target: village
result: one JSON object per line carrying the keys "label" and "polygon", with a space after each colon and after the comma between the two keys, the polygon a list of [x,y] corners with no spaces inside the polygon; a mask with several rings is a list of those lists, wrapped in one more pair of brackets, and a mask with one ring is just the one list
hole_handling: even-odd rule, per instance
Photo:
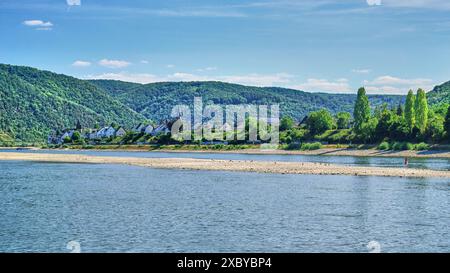
{"label": "village", "polygon": [[177,120],[165,120],[158,125],[147,123],[141,123],[130,129],[126,129],[125,127],[113,123],[108,126],[99,129],[87,128],[83,128],[79,121],[74,128],[65,129],[61,131],[55,130],[48,136],[47,144],[60,145],[70,143],[79,143],[98,144],[104,142],[110,142],[117,138],[124,139],[127,135],[135,138],[136,136],[143,137],[143,139],[149,139],[153,137],[169,135],[171,126]]}
{"label": "village", "polygon": [[[221,131],[216,131],[211,124],[202,124],[202,141],[185,140],[172,137],[171,130],[173,125],[178,121],[182,124],[180,116],[179,118],[166,119],[162,121],[157,125],[153,123],[140,123],[130,129],[125,128],[124,126],[113,123],[107,126],[100,128],[83,128],[82,124],[78,121],[74,128],[70,128],[61,130],[54,130],[48,135],[47,144],[59,146],[69,144],[74,144],[78,145],[83,144],[93,145],[112,144],[136,144],[140,145],[145,144],[194,143],[205,145],[226,145],[230,143],[223,138],[230,132],[236,136],[241,132],[238,128],[243,127],[244,140],[237,139],[230,142],[237,144],[261,144],[262,140],[252,139],[247,139],[248,135],[248,129],[243,125],[235,127],[225,122],[221,127]],[[266,120],[263,121],[270,125],[271,120]],[[179,125],[181,129],[184,125]],[[208,135],[205,130],[210,132]],[[194,128],[194,131],[199,130]]]}

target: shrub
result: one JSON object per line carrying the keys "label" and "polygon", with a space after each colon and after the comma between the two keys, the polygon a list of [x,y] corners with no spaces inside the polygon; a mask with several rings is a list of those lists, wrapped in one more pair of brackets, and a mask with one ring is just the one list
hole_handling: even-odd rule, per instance
{"label": "shrub", "polygon": [[408,142],[404,145],[406,145],[406,150],[414,150],[415,146],[415,145],[409,142]]}
{"label": "shrub", "polygon": [[288,150],[297,150],[301,149],[301,145],[298,143],[291,143],[285,148]]}
{"label": "shrub", "polygon": [[342,129],[344,130],[338,130],[333,134],[328,137],[327,141],[334,143],[346,143],[349,141],[351,133],[351,130],[347,129]]}
{"label": "shrub", "polygon": [[390,146],[388,142],[382,142],[378,147],[379,150],[389,150]]}
{"label": "shrub", "polygon": [[392,150],[400,151],[401,150],[405,150],[406,148],[406,144],[402,142],[394,142],[391,147]]}
{"label": "shrub", "polygon": [[217,144],[213,146],[212,149],[215,150],[220,150],[224,149],[224,146],[226,145],[221,144]]}
{"label": "shrub", "polygon": [[317,142],[313,143],[303,143],[301,146],[301,150],[317,150],[322,148],[322,144],[320,142]]}
{"label": "shrub", "polygon": [[415,148],[416,150],[420,151],[427,150],[429,149],[429,145],[423,142],[422,142],[418,144],[417,144]]}
{"label": "shrub", "polygon": [[94,146],[92,145],[83,145],[83,147],[81,148],[86,149],[94,149]]}

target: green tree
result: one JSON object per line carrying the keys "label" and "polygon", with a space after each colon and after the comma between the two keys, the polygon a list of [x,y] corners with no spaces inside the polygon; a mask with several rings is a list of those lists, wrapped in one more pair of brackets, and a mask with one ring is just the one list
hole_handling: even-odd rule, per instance
{"label": "green tree", "polygon": [[282,131],[291,130],[294,126],[294,120],[289,116],[285,116],[281,119],[280,124],[280,131]]}
{"label": "green tree", "polygon": [[72,141],[70,137],[68,136],[67,136],[63,139],[63,143],[70,143]]}
{"label": "green tree", "polygon": [[309,115],[307,122],[308,129],[309,129],[311,134],[314,135],[320,134],[328,130],[332,129],[334,124],[334,120],[333,117],[329,111],[325,109],[321,109],[321,110],[313,112]]}
{"label": "green tree", "polygon": [[411,133],[411,131],[408,126],[404,117],[396,117],[393,121],[389,128],[389,136],[392,140],[401,141],[408,141]]}
{"label": "green tree", "polygon": [[432,142],[436,143],[440,142],[443,138],[444,134],[444,122],[445,124],[444,118],[440,116],[435,114],[431,111],[430,110],[429,120],[428,122],[426,136],[427,140],[431,140]]}
{"label": "green tree", "polygon": [[405,109],[405,118],[407,123],[410,130],[411,132],[415,125],[415,98],[414,94],[412,90],[411,89],[408,93],[406,100]]}
{"label": "green tree", "polygon": [[415,115],[416,125],[419,130],[421,134],[424,134],[427,128],[428,118],[428,105],[425,91],[422,89],[417,90],[417,95],[415,103]]}
{"label": "green tree", "polygon": [[380,118],[378,119],[378,123],[375,130],[375,134],[374,137],[378,140],[382,140],[386,137],[389,137],[391,127],[395,121],[395,117],[392,111],[391,111],[386,108],[385,108],[381,114]]}
{"label": "green tree", "polygon": [[370,118],[370,107],[368,98],[365,90],[362,86],[358,91],[357,97],[354,109],[354,117],[355,131],[360,134],[364,123],[368,122]]}
{"label": "green tree", "polygon": [[378,123],[378,119],[374,117],[372,117],[366,122],[362,124],[361,129],[359,136],[360,139],[366,143],[371,143],[375,141],[377,137],[375,133]]}
{"label": "green tree", "polygon": [[337,127],[339,129],[348,129],[350,126],[351,114],[347,112],[340,112],[336,115]]}
{"label": "green tree", "polygon": [[447,112],[444,123],[444,127],[447,134],[447,137],[450,141],[450,107],[449,105]]}
{"label": "green tree", "polygon": [[81,140],[81,136],[80,132],[76,131],[72,134],[72,139],[75,143],[76,142]]}
{"label": "green tree", "polygon": [[404,109],[402,105],[400,103],[397,108],[397,110],[396,114],[400,117],[404,117]]}

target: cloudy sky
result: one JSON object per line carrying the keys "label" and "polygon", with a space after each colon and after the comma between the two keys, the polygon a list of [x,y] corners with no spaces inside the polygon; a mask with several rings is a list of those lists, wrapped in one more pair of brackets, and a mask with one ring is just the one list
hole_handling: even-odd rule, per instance
{"label": "cloudy sky", "polygon": [[0,0],[0,62],[41,68],[82,78],[100,78],[139,82],[215,80],[260,86],[280,86],[316,92],[354,93],[359,86],[366,86],[369,93],[404,94],[411,88],[431,89],[435,85],[450,80],[450,1],[446,0],[218,0],[102,0]]}

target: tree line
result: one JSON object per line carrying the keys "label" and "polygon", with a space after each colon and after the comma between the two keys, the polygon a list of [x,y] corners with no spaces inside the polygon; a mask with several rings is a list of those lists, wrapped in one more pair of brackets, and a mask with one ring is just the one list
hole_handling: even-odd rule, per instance
{"label": "tree line", "polygon": [[406,102],[395,107],[390,107],[386,104],[380,105],[372,109],[365,88],[359,88],[353,114],[342,112],[333,115],[326,109],[312,112],[297,125],[290,116],[284,116],[280,123],[280,138],[283,143],[292,144],[315,140],[323,142],[342,144],[376,144],[384,142],[395,142],[416,143],[425,142],[431,144],[441,144],[450,142],[450,108],[448,104],[443,104],[431,107],[428,104],[426,92],[422,89],[418,89],[415,95],[411,89],[407,94]]}

